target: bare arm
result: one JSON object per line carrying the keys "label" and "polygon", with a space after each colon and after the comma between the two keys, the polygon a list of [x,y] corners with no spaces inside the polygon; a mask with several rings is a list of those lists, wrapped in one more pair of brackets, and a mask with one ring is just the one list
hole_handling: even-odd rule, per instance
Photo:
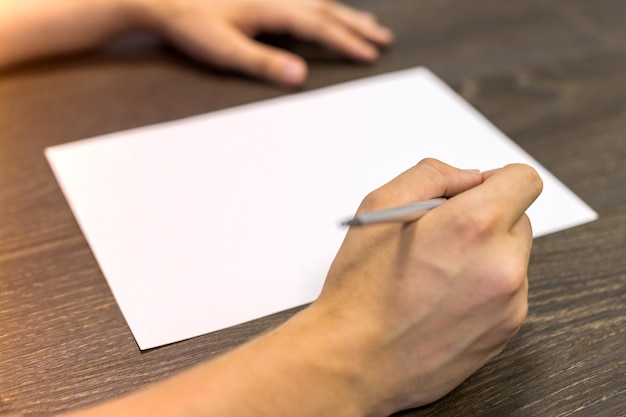
{"label": "bare arm", "polygon": [[389,44],[392,40],[391,32],[378,24],[372,15],[335,2],[322,0],[57,0],[0,0],[0,68],[42,57],[71,53],[93,48],[132,30],[147,30],[158,34],[197,60],[225,69],[241,72],[284,85],[299,85],[305,80],[307,70],[305,62],[294,54],[256,42],[253,38],[260,33],[288,33],[303,39],[318,42],[355,60],[372,61],[378,57],[378,48]]}
{"label": "bare arm", "polygon": [[524,212],[541,190],[541,181],[531,167],[512,165],[486,174],[459,170],[433,160],[426,160],[365,198],[361,210],[373,210],[439,196],[453,197],[411,225],[393,224],[351,228],[330,270],[322,294],[313,304],[276,329],[214,360],[125,398],[65,417],[127,417],[288,416],[311,417],[323,416],[352,417],[385,416],[399,410],[432,402],[449,392],[501,350],[522,324],[527,310],[527,267],[532,241],[529,221]]}
{"label": "bare arm", "polygon": [[0,68],[13,64],[42,57],[71,53],[95,47],[104,43],[115,37],[135,29],[143,29],[147,24],[147,17],[140,6],[140,1],[130,0],[0,0]]}

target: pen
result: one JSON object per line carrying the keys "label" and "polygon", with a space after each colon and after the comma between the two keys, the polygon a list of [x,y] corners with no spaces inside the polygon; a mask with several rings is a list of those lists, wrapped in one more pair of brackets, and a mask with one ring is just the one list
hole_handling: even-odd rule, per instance
{"label": "pen", "polygon": [[354,226],[393,222],[410,222],[418,219],[432,209],[440,205],[448,199],[445,198],[436,198],[403,206],[360,214],[352,218],[347,219],[341,222],[341,226]]}

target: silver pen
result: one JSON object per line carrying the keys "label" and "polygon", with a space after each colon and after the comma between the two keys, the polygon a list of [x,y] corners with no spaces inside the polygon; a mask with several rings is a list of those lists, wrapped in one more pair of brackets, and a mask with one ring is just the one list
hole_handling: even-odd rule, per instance
{"label": "silver pen", "polygon": [[395,222],[409,222],[417,220],[429,211],[447,201],[445,197],[432,199],[397,207],[359,214],[352,218],[347,219],[341,222],[341,226],[355,226],[373,224]]}

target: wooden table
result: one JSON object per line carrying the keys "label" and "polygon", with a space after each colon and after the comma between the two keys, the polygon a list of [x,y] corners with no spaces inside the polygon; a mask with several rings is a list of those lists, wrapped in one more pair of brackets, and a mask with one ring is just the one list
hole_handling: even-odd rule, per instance
{"label": "wooden table", "polygon": [[[307,90],[349,80],[420,65],[428,66],[600,213],[599,221],[536,239],[530,266],[530,310],[527,322],[505,351],[445,398],[429,406],[399,414],[409,416],[626,416],[626,23],[626,2],[619,0],[433,1],[419,0],[355,0],[351,3],[373,11],[396,32],[397,42],[378,62],[368,67],[349,63],[311,46],[278,39],[281,44],[301,52],[312,61]],[[0,75],[0,414],[19,409],[28,416],[45,416],[121,395],[225,351],[290,317],[293,310],[201,337],[140,353],[84,238],[77,225],[42,153],[46,146],[288,94],[283,90],[244,77],[216,72],[196,64],[154,40],[137,38],[116,44],[102,51],[30,65]]]}

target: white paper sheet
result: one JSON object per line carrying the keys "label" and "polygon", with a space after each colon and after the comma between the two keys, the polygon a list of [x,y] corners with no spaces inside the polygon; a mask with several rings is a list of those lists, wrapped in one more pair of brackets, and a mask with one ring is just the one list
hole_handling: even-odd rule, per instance
{"label": "white paper sheet", "polygon": [[536,236],[595,220],[596,214],[562,184],[429,71],[416,68],[172,122],[131,130],[49,148],[45,153],[141,350],[186,339],[310,302],[319,294],[327,270],[345,234],[337,222],[354,212],[365,195],[425,157],[434,157],[461,168],[490,169],[515,161],[534,165],[544,180],[544,192],[528,211]]}

